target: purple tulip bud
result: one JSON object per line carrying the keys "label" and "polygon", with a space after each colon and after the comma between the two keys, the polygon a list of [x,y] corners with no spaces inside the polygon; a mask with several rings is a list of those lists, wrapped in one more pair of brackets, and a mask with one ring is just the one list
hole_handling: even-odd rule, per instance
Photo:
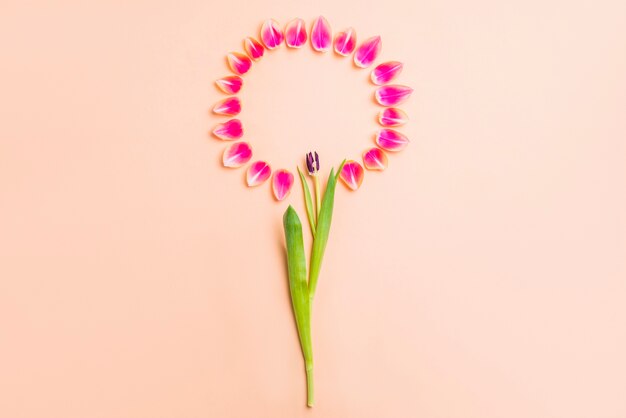
{"label": "purple tulip bud", "polygon": [[307,169],[310,175],[315,176],[319,170],[320,165],[319,164],[319,157],[317,153],[318,152],[310,152],[307,154],[305,154],[305,159],[307,167]]}

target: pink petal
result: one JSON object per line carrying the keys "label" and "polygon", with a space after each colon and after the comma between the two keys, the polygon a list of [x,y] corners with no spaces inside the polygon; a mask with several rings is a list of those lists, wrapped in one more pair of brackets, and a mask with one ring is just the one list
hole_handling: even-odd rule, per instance
{"label": "pink petal", "polygon": [[378,65],[371,73],[371,79],[374,84],[378,85],[382,85],[386,84],[391,81],[398,76],[401,72],[403,68],[403,63],[396,61],[390,61]]}
{"label": "pink petal", "polygon": [[232,119],[226,122],[218,124],[215,128],[212,133],[217,137],[223,140],[232,140],[241,138],[243,135],[243,130],[241,122],[239,119]]}
{"label": "pink petal", "polygon": [[363,68],[369,67],[374,62],[381,50],[382,44],[380,36],[376,36],[368,39],[361,44],[356,51],[354,57],[354,61],[357,66]]}
{"label": "pink petal", "polygon": [[228,76],[215,81],[217,85],[225,94],[236,94],[241,90],[243,82],[242,78],[238,76]]}
{"label": "pink petal", "polygon": [[251,187],[257,186],[263,183],[270,177],[271,173],[271,167],[266,162],[262,161],[257,161],[252,163],[249,167],[247,171],[246,177],[248,186]]}
{"label": "pink petal", "polygon": [[306,43],[307,39],[307,34],[305,22],[302,19],[298,18],[293,20],[288,23],[285,29],[285,41],[287,46],[294,48],[299,48]]}
{"label": "pink petal", "polygon": [[376,143],[384,150],[393,152],[400,151],[408,145],[409,141],[407,137],[399,132],[392,129],[381,129],[376,136]]}
{"label": "pink petal", "polygon": [[409,87],[400,85],[389,85],[387,86],[380,87],[376,90],[375,95],[376,100],[380,105],[387,106],[394,106],[403,102],[411,96],[413,89]]}
{"label": "pink petal", "polygon": [[252,60],[257,61],[264,55],[265,49],[261,43],[253,37],[248,37],[244,39],[244,48],[247,54]]}
{"label": "pink petal", "polygon": [[374,147],[364,152],[363,157],[363,162],[365,167],[369,170],[379,170],[381,171],[387,168],[388,162],[387,156],[380,148]]}
{"label": "pink petal", "polygon": [[317,51],[321,52],[325,52],[330,49],[332,41],[332,34],[330,26],[327,20],[323,16],[319,16],[313,24],[311,32],[311,41],[313,48]]}
{"label": "pink petal", "polygon": [[233,116],[239,114],[241,110],[241,103],[239,97],[230,97],[223,100],[216,104],[214,108],[213,107],[213,112],[220,115],[224,115]]}
{"label": "pink petal", "polygon": [[293,185],[294,181],[294,177],[292,173],[284,169],[280,169],[275,171],[272,179],[272,187],[275,198],[280,201],[284,200],[289,194]]}
{"label": "pink petal", "polygon": [[277,48],[283,42],[284,36],[282,31],[276,21],[272,19],[267,19],[263,24],[261,30],[261,40],[267,49],[271,50]]}
{"label": "pink petal", "polygon": [[230,52],[227,56],[228,63],[233,72],[237,74],[242,75],[248,72],[250,68],[252,63],[249,57],[241,53],[237,52]]}
{"label": "pink petal", "polygon": [[382,126],[389,127],[394,127],[401,126],[407,123],[408,117],[405,112],[400,109],[391,107],[382,110],[379,114],[378,118],[379,122]]}
{"label": "pink petal", "polygon": [[364,170],[362,166],[357,162],[353,160],[348,160],[344,165],[340,174],[340,177],[347,186],[352,190],[357,190],[362,183],[364,175]]}
{"label": "pink petal", "polygon": [[349,28],[345,31],[339,32],[336,36],[334,42],[334,51],[338,54],[343,56],[347,56],[351,54],[354,50],[356,46],[356,34],[353,28]]}
{"label": "pink petal", "polygon": [[223,166],[231,168],[236,168],[240,167],[245,164],[251,159],[252,155],[252,150],[247,142],[236,142],[231,145],[225,149],[223,156]]}

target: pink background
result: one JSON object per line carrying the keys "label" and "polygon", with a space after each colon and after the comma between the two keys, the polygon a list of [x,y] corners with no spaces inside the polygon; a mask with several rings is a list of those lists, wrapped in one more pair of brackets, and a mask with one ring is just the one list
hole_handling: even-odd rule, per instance
{"label": "pink background", "polygon": [[[0,5],[0,116],[0,416],[8,418],[105,417],[287,417],[622,418],[626,416],[626,197],[626,3],[622,1],[365,1],[273,2],[177,1],[26,2],[9,0]],[[281,216],[288,202],[274,202],[267,186],[251,190],[244,187],[244,170],[225,170],[218,164],[224,144],[206,134],[218,120],[207,112],[221,96],[212,83],[227,72],[223,54],[241,48],[244,35],[257,35],[262,19],[273,17],[283,24],[295,16],[310,22],[321,13],[336,31],[353,25],[360,40],[379,33],[383,39],[382,60],[399,59],[407,65],[399,81],[415,88],[413,99],[403,107],[412,119],[404,131],[413,140],[405,152],[391,157],[388,172],[367,174],[361,189],[354,194],[339,186],[334,223],[318,289],[313,320],[317,406],[306,410],[303,367],[289,301],[282,252]],[[243,122],[256,156],[292,170],[307,149],[319,150],[325,171],[345,157],[356,158],[372,143],[376,111],[367,72],[354,69],[347,58],[284,49],[268,55],[245,77]],[[303,215],[299,185],[288,200]]]}

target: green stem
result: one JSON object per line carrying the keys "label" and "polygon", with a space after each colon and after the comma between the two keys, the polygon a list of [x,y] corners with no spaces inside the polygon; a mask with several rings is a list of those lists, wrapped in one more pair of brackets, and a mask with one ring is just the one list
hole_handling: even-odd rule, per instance
{"label": "green stem", "polygon": [[287,262],[290,292],[294,314],[303,356],[305,361],[307,377],[307,387],[308,405],[312,407],[313,397],[313,377],[312,373],[313,363],[313,359],[310,324],[310,301],[307,280],[306,261],[303,241],[302,226],[299,218],[293,207],[289,206],[284,215],[283,219],[286,243],[287,257]]}
{"label": "green stem", "polygon": [[313,207],[310,191],[306,180],[298,166],[297,170],[302,183],[303,190],[305,199],[305,206],[310,227],[313,239],[315,238],[316,232],[316,213]]}
{"label": "green stem", "polygon": [[306,369],[307,391],[307,407],[313,407],[314,403],[314,390],[313,367],[313,361],[306,361]]}
{"label": "green stem", "polygon": [[319,216],[321,208],[321,195],[319,177],[320,176],[316,175],[314,177],[314,190],[316,201],[316,219],[319,219]]}

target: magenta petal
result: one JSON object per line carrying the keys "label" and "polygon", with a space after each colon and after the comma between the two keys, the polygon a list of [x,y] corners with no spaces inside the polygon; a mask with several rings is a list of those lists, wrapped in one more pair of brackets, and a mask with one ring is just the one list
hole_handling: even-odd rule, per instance
{"label": "magenta petal", "polygon": [[233,116],[239,114],[241,111],[241,103],[239,97],[230,97],[223,100],[216,104],[214,108],[213,107],[213,112],[220,115],[224,115]]}
{"label": "magenta petal", "polygon": [[225,167],[234,168],[240,167],[245,164],[251,159],[252,155],[252,150],[247,142],[238,142],[233,144],[226,148],[223,154],[223,164]]}
{"label": "magenta petal", "polygon": [[363,162],[365,167],[369,170],[379,170],[381,171],[388,167],[388,160],[386,155],[382,149],[375,147],[364,152],[363,157]]}
{"label": "magenta petal", "polygon": [[270,177],[271,173],[271,167],[266,162],[262,161],[256,161],[251,164],[248,169],[246,174],[247,184],[250,187],[258,186],[266,181]]}
{"label": "magenta petal", "polygon": [[315,51],[324,52],[329,51],[332,41],[332,35],[331,28],[327,20],[323,16],[319,16],[313,24],[311,32],[311,43]]}
{"label": "magenta petal", "polygon": [[374,69],[371,74],[371,79],[374,84],[379,85],[383,85],[388,83],[397,77],[401,72],[403,68],[403,63],[396,61],[390,61],[378,65]]}
{"label": "magenta petal", "polygon": [[300,48],[306,43],[307,39],[307,34],[305,22],[302,19],[298,18],[293,20],[288,23],[285,29],[285,42],[288,47],[295,48]]}
{"label": "magenta petal", "polygon": [[217,80],[216,79],[216,84],[224,93],[229,94],[234,94],[238,93],[241,89],[243,84],[243,79],[238,76],[228,76]]}
{"label": "magenta petal", "polygon": [[380,105],[385,106],[394,106],[403,102],[411,96],[413,89],[409,87],[400,85],[389,85],[380,87],[376,90],[375,95],[376,100]]}
{"label": "magenta petal", "polygon": [[376,36],[368,39],[361,44],[356,51],[354,56],[354,60],[355,64],[359,67],[364,68],[371,66],[376,59],[380,52],[382,45],[381,38],[380,36]]}
{"label": "magenta petal", "polygon": [[376,143],[383,149],[387,151],[395,152],[400,151],[408,145],[409,141],[407,137],[399,132],[392,129],[381,129],[376,136]]}
{"label": "magenta petal", "polygon": [[267,19],[263,24],[261,28],[261,40],[267,49],[271,50],[277,48],[283,42],[284,36],[282,31],[276,21],[272,19]]}
{"label": "magenta petal", "polygon": [[272,187],[275,198],[280,201],[284,200],[289,194],[292,188],[294,181],[294,177],[292,173],[284,169],[280,169],[275,171],[272,179]]}
{"label": "magenta petal", "polygon": [[408,117],[405,112],[400,109],[391,107],[390,108],[386,108],[381,111],[378,116],[378,120],[381,125],[387,127],[394,127],[401,126],[407,123]]}
{"label": "magenta petal", "polygon": [[250,37],[244,38],[244,48],[247,54],[252,60],[257,61],[264,55],[265,49],[261,43],[254,38]]}
{"label": "magenta petal", "polygon": [[237,74],[242,75],[248,72],[250,68],[252,63],[249,57],[241,53],[235,52],[230,52],[227,56],[228,63],[233,72]]}
{"label": "magenta petal", "polygon": [[364,170],[362,166],[357,162],[352,160],[348,160],[344,165],[340,174],[341,180],[352,190],[357,190],[362,183],[364,175]]}
{"label": "magenta petal", "polygon": [[356,46],[356,34],[353,28],[349,28],[345,31],[339,32],[336,36],[334,42],[334,51],[338,54],[343,56],[347,56],[351,54],[354,50]]}
{"label": "magenta petal", "polygon": [[238,119],[232,119],[226,122],[218,124],[215,128],[212,133],[217,137],[223,140],[233,140],[241,138],[243,135],[243,129],[241,121]]}

